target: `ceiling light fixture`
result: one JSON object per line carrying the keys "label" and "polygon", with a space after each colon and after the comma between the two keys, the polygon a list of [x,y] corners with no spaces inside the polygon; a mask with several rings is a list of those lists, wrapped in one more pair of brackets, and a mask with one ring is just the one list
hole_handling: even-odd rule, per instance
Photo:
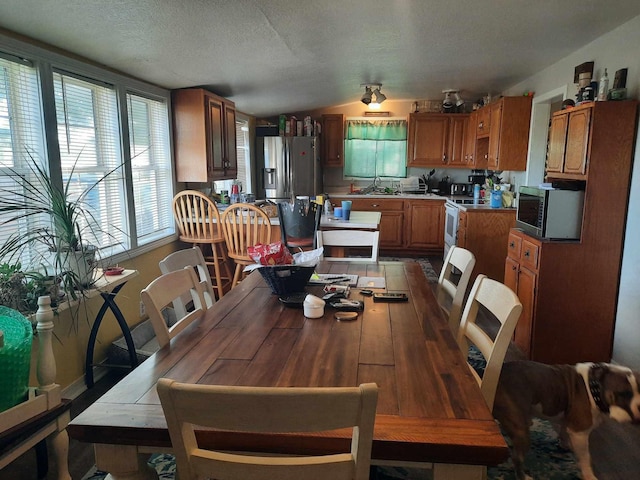
{"label": "ceiling light fixture", "polygon": [[380,108],[380,104],[388,98],[379,90],[382,88],[382,84],[376,83],[368,83],[359,85],[362,87],[365,87],[365,92],[361,98],[362,103],[369,106],[369,108],[375,109]]}

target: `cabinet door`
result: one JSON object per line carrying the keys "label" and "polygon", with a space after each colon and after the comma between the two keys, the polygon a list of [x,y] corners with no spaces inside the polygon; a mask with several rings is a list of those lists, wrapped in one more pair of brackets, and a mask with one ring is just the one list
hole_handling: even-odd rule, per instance
{"label": "cabinet door", "polygon": [[225,156],[226,154],[224,144],[225,137],[224,128],[224,108],[222,102],[213,97],[205,96],[205,100],[207,107],[207,132],[208,136],[207,155],[207,172],[210,180],[224,177],[225,169]]}
{"label": "cabinet door", "polygon": [[225,176],[233,178],[237,177],[237,162],[236,139],[236,109],[227,104],[224,105],[225,119],[225,155],[224,166]]}
{"label": "cabinet door", "polygon": [[591,109],[585,109],[570,113],[567,134],[566,151],[563,173],[568,173],[584,175],[586,171],[591,113]]}
{"label": "cabinet door", "polygon": [[491,105],[490,114],[490,123],[491,127],[489,135],[488,160],[487,169],[498,169],[499,163],[501,133],[502,107],[502,102]]}
{"label": "cabinet door", "polygon": [[449,122],[449,129],[447,151],[447,161],[450,166],[466,166],[466,163],[464,155],[464,147],[465,137],[468,125],[468,115],[457,114],[459,115],[452,115]]}
{"label": "cabinet door", "polygon": [[380,223],[380,239],[379,237],[380,248],[401,248],[404,244],[404,237],[403,233],[404,223],[404,212],[400,211],[386,211],[382,213]]}
{"label": "cabinet door", "polygon": [[475,163],[476,141],[476,133],[478,117],[478,112],[474,111],[469,115],[464,135],[463,150],[464,163],[470,166]]}
{"label": "cabinet door", "polygon": [[562,172],[563,168],[567,136],[568,118],[568,113],[563,113],[565,114],[555,115],[552,119],[549,134],[547,161],[547,172]]}
{"label": "cabinet door", "polygon": [[408,247],[423,248],[444,248],[444,204],[440,202],[420,201],[406,202],[408,206],[408,218],[406,234]]}
{"label": "cabinet door", "polygon": [[490,106],[484,106],[478,110],[477,125],[476,132],[478,138],[485,137],[489,135],[490,131],[490,120],[491,122],[490,113]]}
{"label": "cabinet door", "polygon": [[456,240],[456,245],[464,248],[468,248],[467,241],[467,225],[468,217],[466,212],[460,211],[458,217],[458,224]]}
{"label": "cabinet door", "polygon": [[521,266],[519,269],[516,292],[523,307],[523,309],[514,334],[514,342],[523,352],[529,358],[531,358],[531,346],[533,334],[533,323],[537,276],[535,273]]}
{"label": "cabinet door", "polygon": [[342,167],[344,164],[344,123],[342,114],[327,114],[322,116],[323,127],[322,132],[322,143],[323,149],[322,162],[324,166],[331,167]]}
{"label": "cabinet door", "polygon": [[441,114],[411,114],[409,122],[408,155],[408,166],[436,166],[443,167],[447,162],[446,153],[449,123],[449,116]]}

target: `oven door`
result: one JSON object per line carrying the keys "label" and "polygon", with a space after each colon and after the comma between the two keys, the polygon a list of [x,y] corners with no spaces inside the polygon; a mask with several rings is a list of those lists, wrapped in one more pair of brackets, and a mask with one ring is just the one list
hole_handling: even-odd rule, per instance
{"label": "oven door", "polygon": [[445,217],[444,240],[444,257],[445,259],[451,247],[456,245],[458,224],[458,218],[459,210],[457,205],[447,202],[445,205]]}

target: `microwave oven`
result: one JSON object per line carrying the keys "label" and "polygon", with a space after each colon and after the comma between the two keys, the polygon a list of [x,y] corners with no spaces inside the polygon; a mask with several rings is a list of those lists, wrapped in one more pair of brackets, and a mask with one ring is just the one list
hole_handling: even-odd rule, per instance
{"label": "microwave oven", "polygon": [[516,226],[529,234],[546,239],[580,239],[582,222],[584,199],[584,190],[546,189],[537,187],[521,186],[519,192]]}

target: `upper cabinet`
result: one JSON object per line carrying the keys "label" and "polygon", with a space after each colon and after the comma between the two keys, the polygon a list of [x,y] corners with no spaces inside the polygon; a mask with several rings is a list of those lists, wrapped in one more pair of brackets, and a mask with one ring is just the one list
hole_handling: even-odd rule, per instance
{"label": "upper cabinet", "polygon": [[468,123],[469,114],[447,114],[413,113],[409,115],[407,155],[408,153],[408,167],[424,167],[428,166],[445,167],[466,166],[463,151],[465,133]]}
{"label": "upper cabinet", "polygon": [[174,91],[172,95],[173,103],[175,150],[177,182],[207,182],[224,179],[234,179],[237,175],[235,118],[236,114],[235,105],[227,100],[203,89],[184,89]]}
{"label": "upper cabinet", "polygon": [[504,97],[480,110],[488,109],[489,115],[489,122],[488,151],[486,168],[493,170],[501,170],[522,171],[526,170],[532,102],[533,97],[523,96],[519,97]]}
{"label": "upper cabinet", "polygon": [[326,114],[322,116],[322,164],[326,167],[342,167],[344,164],[344,115],[340,114]]}
{"label": "upper cabinet", "polygon": [[[589,150],[592,112],[599,103],[589,103],[571,109],[559,111],[553,114],[549,135],[549,139],[547,159],[547,175],[560,178],[585,180],[587,176],[587,167]],[[604,107],[596,107],[601,109]]]}

